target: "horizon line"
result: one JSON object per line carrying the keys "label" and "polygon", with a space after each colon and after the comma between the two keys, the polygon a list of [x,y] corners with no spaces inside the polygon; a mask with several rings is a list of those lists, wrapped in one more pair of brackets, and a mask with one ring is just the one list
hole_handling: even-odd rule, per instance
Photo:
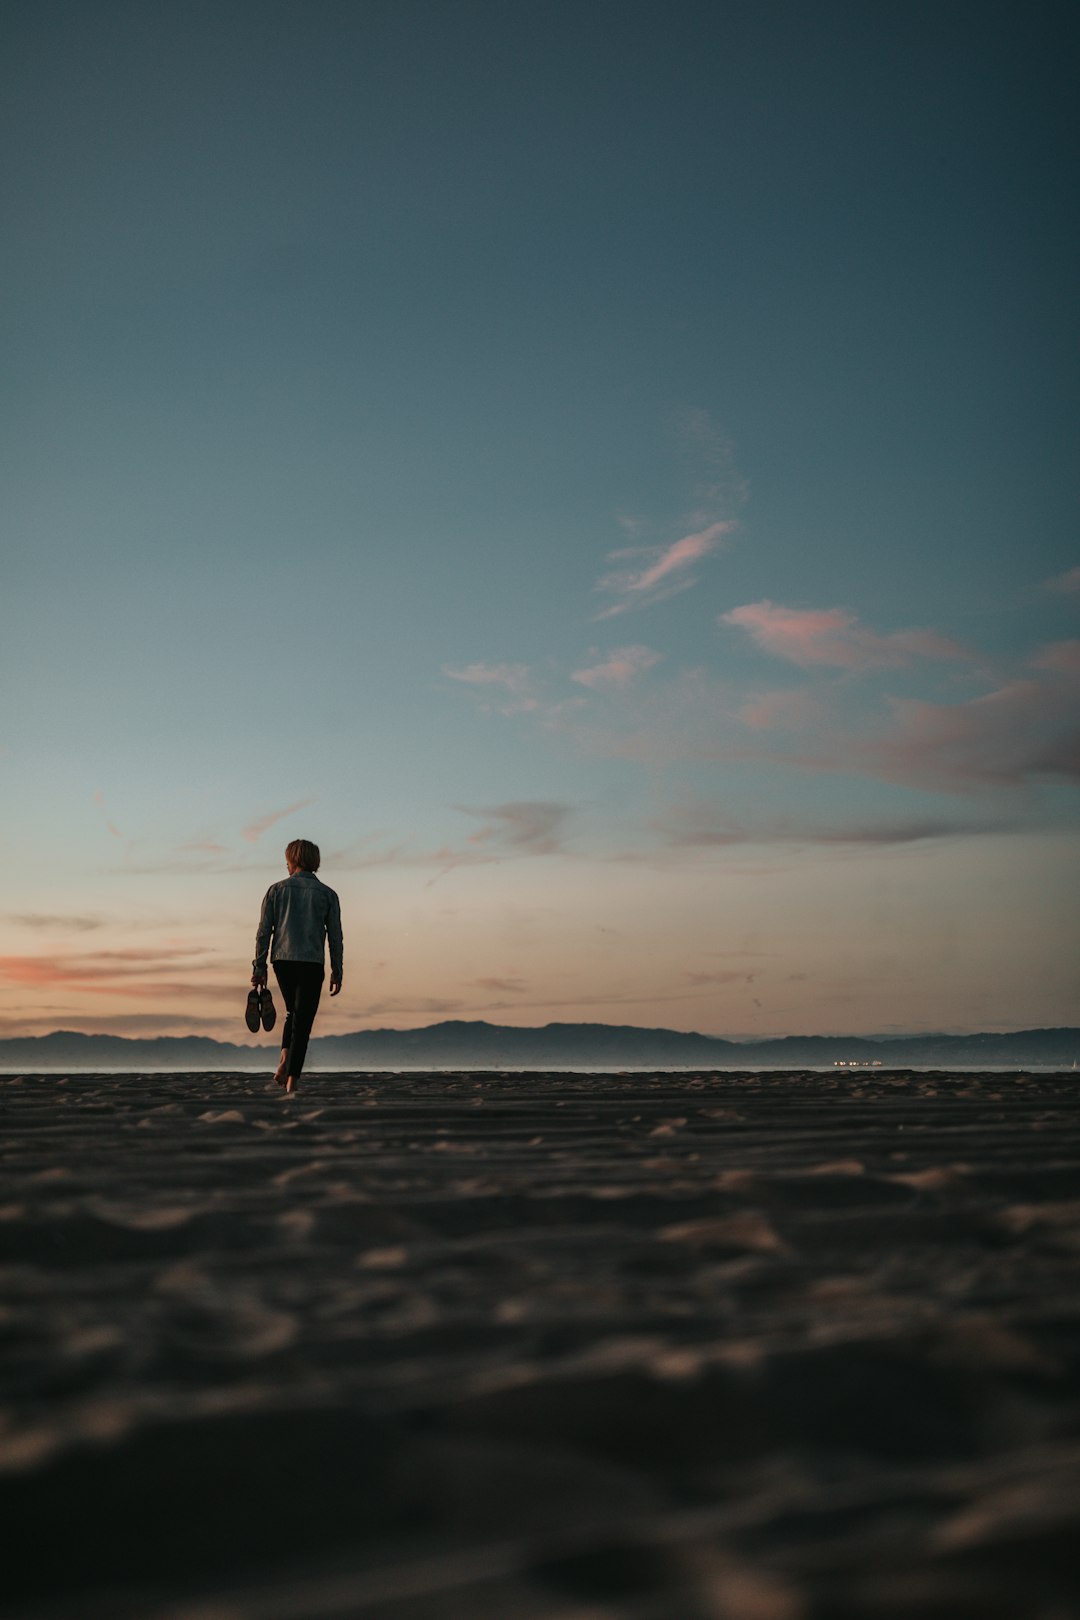
{"label": "horizon line", "polygon": [[[611,1024],[601,1021],[549,1021],[545,1024],[527,1025],[496,1024],[484,1019],[444,1019],[428,1025],[404,1027],[386,1025],[312,1037],[312,1046],[323,1041],[341,1041],[379,1035],[422,1035],[449,1028],[489,1029],[516,1033],[541,1033],[551,1029],[630,1031],[748,1046],[795,1040],[812,1041],[862,1040],[880,1043],[918,1039],[962,1039],[1055,1033],[1080,1035],[1080,1026],[1061,1024],[990,1029],[934,1030],[863,1034],[842,1031],[814,1034],[799,1032],[753,1036],[725,1035],[653,1025]],[[43,1041],[62,1036],[85,1040],[106,1039],[126,1042],[205,1041],[243,1051],[258,1052],[275,1050],[276,1042],[248,1043],[202,1033],[126,1035],[108,1031],[89,1032],[66,1028],[59,1028],[40,1034],[0,1036],[0,1047],[19,1041]]]}

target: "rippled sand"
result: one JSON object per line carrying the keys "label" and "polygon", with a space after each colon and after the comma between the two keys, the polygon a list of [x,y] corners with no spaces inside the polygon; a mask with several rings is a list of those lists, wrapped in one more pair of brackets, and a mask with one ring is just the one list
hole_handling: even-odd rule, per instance
{"label": "rippled sand", "polygon": [[1080,1614],[1080,1087],[1075,1076],[876,1074],[310,1076],[295,1101],[253,1075],[0,1077],[1,1521],[4,1543],[0,1605],[17,1615],[202,1620],[944,1620],[1070,1620]]}

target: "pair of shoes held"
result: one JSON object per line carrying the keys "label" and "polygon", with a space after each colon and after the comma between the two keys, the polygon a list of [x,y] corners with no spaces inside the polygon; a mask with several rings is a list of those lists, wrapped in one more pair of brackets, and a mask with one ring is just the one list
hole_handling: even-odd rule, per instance
{"label": "pair of shoes held", "polygon": [[271,992],[268,987],[264,986],[259,994],[259,1015],[264,1030],[268,1032],[273,1029],[276,1021],[276,1009]]}

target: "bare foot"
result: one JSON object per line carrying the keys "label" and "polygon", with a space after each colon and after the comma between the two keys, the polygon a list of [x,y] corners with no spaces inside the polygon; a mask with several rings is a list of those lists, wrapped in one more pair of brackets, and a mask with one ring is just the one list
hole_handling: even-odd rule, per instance
{"label": "bare foot", "polygon": [[273,1077],[275,1082],[280,1085],[284,1085],[286,1078],[286,1070],[288,1058],[288,1049],[283,1049],[279,1063]]}

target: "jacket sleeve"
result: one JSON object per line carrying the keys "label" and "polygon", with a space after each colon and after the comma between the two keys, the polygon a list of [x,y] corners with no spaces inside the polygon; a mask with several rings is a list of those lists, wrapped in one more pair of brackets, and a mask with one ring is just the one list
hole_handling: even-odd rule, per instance
{"label": "jacket sleeve", "polygon": [[332,979],[341,984],[343,971],[343,941],[340,912],[340,904],[336,892],[330,890],[330,902],[326,922],[327,937],[329,948]]}
{"label": "jacket sleeve", "polygon": [[253,975],[267,975],[267,954],[274,928],[275,920],[274,890],[272,886],[264,896],[256,937],[256,953],[252,965]]}

